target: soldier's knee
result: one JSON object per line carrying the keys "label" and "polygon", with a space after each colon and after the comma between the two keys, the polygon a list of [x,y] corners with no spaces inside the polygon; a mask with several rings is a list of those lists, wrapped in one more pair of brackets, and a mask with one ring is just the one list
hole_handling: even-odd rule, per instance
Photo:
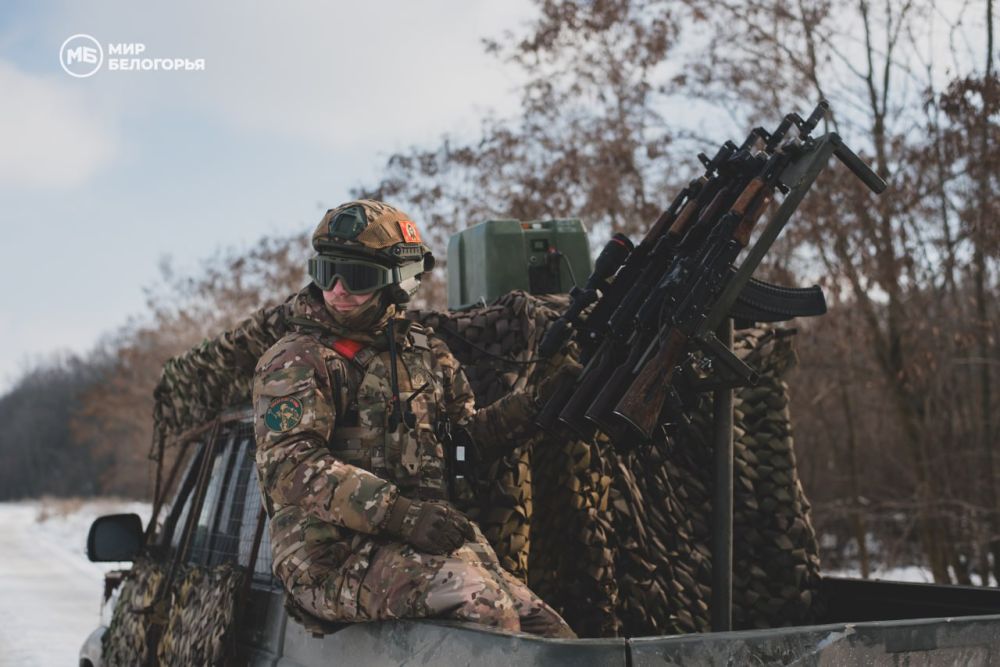
{"label": "soldier's knee", "polygon": [[458,605],[453,606],[450,616],[459,620],[465,620],[507,631],[517,632],[521,629],[518,610],[514,600],[495,577],[488,571],[480,567],[463,564],[455,572],[456,576],[448,581],[448,587]]}
{"label": "soldier's knee", "polygon": [[520,618],[512,600],[501,590],[492,595],[481,595],[459,610],[462,620],[468,620],[505,631],[514,632],[521,632]]}

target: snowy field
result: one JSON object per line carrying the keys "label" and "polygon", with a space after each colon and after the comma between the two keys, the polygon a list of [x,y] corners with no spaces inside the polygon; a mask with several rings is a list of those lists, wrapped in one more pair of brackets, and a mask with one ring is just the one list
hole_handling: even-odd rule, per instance
{"label": "snowy field", "polygon": [[151,512],[150,504],[107,499],[89,500],[39,500],[0,504],[0,527],[3,537],[0,541],[0,664],[21,667],[77,665],[79,650],[85,639],[98,626],[104,572],[117,568],[119,564],[99,564],[88,562],[85,551],[86,538],[91,522],[100,515],[133,512],[141,516],[145,525]]}

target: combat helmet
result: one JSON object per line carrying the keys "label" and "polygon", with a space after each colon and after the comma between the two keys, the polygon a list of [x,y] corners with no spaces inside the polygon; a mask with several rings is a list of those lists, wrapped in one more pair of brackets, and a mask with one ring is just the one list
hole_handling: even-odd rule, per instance
{"label": "combat helmet", "polygon": [[348,202],[327,211],[312,236],[312,245],[317,254],[309,260],[309,272],[315,284],[322,289],[330,289],[337,279],[343,281],[344,287],[353,293],[367,293],[386,287],[390,302],[405,303],[415,292],[419,284],[419,276],[434,267],[434,258],[429,247],[424,244],[416,226],[407,214],[384,202],[363,199]]}

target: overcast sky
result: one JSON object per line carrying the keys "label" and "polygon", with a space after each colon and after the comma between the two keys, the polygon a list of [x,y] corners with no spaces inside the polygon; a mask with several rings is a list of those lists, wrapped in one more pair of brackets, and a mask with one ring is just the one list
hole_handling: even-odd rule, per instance
{"label": "overcast sky", "polygon": [[[349,198],[349,188],[374,181],[389,153],[411,145],[433,143],[444,133],[473,133],[484,110],[514,111],[516,82],[509,71],[483,52],[479,40],[528,23],[534,12],[528,0],[479,1],[443,0],[364,2],[47,2],[5,0],[0,11],[0,262],[4,285],[0,295],[0,391],[6,390],[26,363],[56,350],[87,351],[100,337],[143,309],[142,288],[157,280],[159,259],[168,254],[183,271],[225,244],[244,248],[264,234],[286,234],[311,228],[325,209]],[[108,44],[145,44],[143,57],[205,59],[205,71],[109,71]],[[88,78],[73,78],[60,65],[60,46],[78,32],[93,36],[106,53],[104,67]]]}

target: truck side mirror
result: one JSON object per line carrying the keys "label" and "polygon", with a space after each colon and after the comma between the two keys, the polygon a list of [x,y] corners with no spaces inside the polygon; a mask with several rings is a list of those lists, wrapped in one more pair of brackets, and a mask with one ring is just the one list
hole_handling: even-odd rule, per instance
{"label": "truck side mirror", "polygon": [[141,519],[136,513],[108,515],[97,518],[91,526],[87,540],[87,554],[90,561],[99,562],[133,561],[143,545],[143,531]]}

